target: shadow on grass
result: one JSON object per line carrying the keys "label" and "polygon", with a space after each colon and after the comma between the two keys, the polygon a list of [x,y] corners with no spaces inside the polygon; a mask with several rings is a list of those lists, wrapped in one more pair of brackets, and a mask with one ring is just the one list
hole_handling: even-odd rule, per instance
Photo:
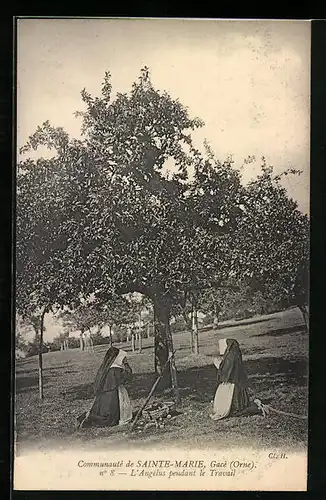
{"label": "shadow on grass", "polygon": [[[149,349],[154,349],[154,346],[152,345],[146,345],[148,346],[144,345],[146,346],[142,346],[142,351]],[[136,348],[134,352],[136,354],[140,353],[139,352],[137,348]],[[131,349],[129,349],[129,352],[133,353]]]}
{"label": "shadow on grass", "polygon": [[[119,344],[118,343],[114,346],[118,348],[118,349],[122,349],[130,354],[139,354],[138,346],[133,352],[130,346],[125,346],[123,343]],[[142,346],[142,351],[144,351],[150,349],[154,349],[154,346],[152,345],[144,345],[146,346]],[[103,352],[107,350],[108,349],[98,349],[97,352]]]}
{"label": "shadow on grass", "polygon": [[[25,393],[34,391],[36,390],[34,389],[38,387],[38,375],[33,376],[21,377],[16,377],[15,384],[15,389],[17,394],[20,393]],[[45,386],[49,383],[45,380],[44,379],[43,384]]]}
{"label": "shadow on grass", "polygon": [[259,391],[265,386],[276,387],[279,383],[290,387],[308,387],[308,363],[306,359],[287,360],[280,358],[263,358],[259,360],[247,360],[245,364],[249,377],[249,381],[251,386]]}
{"label": "shadow on grass", "polygon": [[[148,395],[151,388],[156,379],[157,378],[155,374],[150,374],[133,374],[133,378],[132,381],[127,383],[126,387],[131,398],[136,399],[144,398]],[[70,397],[71,400],[87,400],[94,396],[93,389],[93,383],[87,383],[72,388],[65,392],[64,394]]]}
{"label": "shadow on grass", "polygon": [[[280,358],[271,357],[254,360],[248,360],[244,362],[245,368],[248,375],[250,392],[257,394],[267,389],[273,390],[279,383],[290,387],[306,387],[308,384],[307,378],[308,372],[308,362],[304,359],[289,360]],[[178,376],[181,394],[186,397],[190,397],[198,401],[207,402],[212,400],[214,396],[216,388],[216,369],[212,366],[205,366],[203,367],[193,368],[180,372]]]}
{"label": "shadow on grass", "polygon": [[[249,378],[249,386],[250,392],[258,395],[264,391],[269,390],[273,392],[276,387],[282,384],[288,387],[303,387],[307,386],[307,377],[308,367],[306,359],[293,359],[293,360],[271,357],[254,360],[248,360],[244,362],[245,368]],[[214,396],[216,388],[216,371],[215,367],[211,365],[190,368],[178,371],[178,380],[181,398],[191,399],[199,402],[206,403],[212,400]],[[155,374],[142,373],[140,374],[134,374],[133,379],[127,386],[128,392],[132,400],[138,400],[147,397],[152,386],[156,378]],[[74,387],[64,394],[68,396],[73,400],[84,400],[92,397],[93,384],[85,384]],[[159,397],[165,389],[162,384],[154,394]]]}
{"label": "shadow on grass", "polygon": [[246,319],[238,320],[232,320],[232,322],[227,322],[224,324],[221,322],[217,327],[211,324],[199,327],[199,331],[207,331],[211,330],[215,331],[222,330],[228,328],[241,326],[252,325],[258,323],[270,321],[274,318],[255,318],[257,319],[252,319],[244,320]]}
{"label": "shadow on grass", "polygon": [[276,329],[274,330],[270,330],[267,332],[260,334],[253,335],[252,337],[259,337],[270,336],[275,337],[294,333],[297,334],[305,334],[307,333],[307,329],[302,325],[298,326],[295,326],[297,325],[286,328]]}
{"label": "shadow on grass", "polygon": [[[15,390],[16,394],[34,392],[38,385],[38,375],[37,368],[26,370],[20,370],[16,372],[15,383]],[[47,376],[56,376],[56,374],[60,376],[69,374],[78,373],[78,370],[74,370],[70,368],[66,368],[61,365],[56,366],[43,368],[43,385],[45,386],[49,384],[51,380],[48,380]]]}
{"label": "shadow on grass", "polygon": [[251,325],[259,323],[271,321],[274,318],[256,318],[258,319],[246,320],[235,320],[231,323],[221,324],[218,326],[217,330],[221,330],[233,327],[237,327]]}
{"label": "shadow on grass", "polygon": [[[72,370],[74,369],[67,368],[63,365],[59,365],[55,366],[43,368],[43,374],[52,374],[57,372],[59,375],[66,374],[78,373],[78,369]],[[26,370],[17,370],[16,373],[16,380],[21,380],[25,378],[26,378],[25,374],[36,374],[38,369],[37,367]]]}

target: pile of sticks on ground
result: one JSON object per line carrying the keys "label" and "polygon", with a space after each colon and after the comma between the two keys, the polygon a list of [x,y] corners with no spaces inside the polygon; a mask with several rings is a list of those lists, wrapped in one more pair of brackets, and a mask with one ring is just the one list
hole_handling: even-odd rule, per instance
{"label": "pile of sticks on ground", "polygon": [[150,428],[163,428],[166,420],[173,418],[177,414],[175,410],[175,402],[154,402],[141,412],[142,414],[137,423],[134,430],[138,431],[146,430]]}

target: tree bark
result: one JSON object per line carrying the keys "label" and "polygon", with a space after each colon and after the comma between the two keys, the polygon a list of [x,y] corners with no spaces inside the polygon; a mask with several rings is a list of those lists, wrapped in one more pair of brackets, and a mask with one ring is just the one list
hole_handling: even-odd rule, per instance
{"label": "tree bark", "polygon": [[132,352],[135,352],[135,334],[133,330],[131,333],[131,344]]}
{"label": "tree bark", "polygon": [[89,339],[90,347],[91,352],[94,352],[94,345],[93,340],[91,334],[90,335]]}
{"label": "tree bark", "polygon": [[191,309],[190,317],[190,321],[187,315],[185,308],[182,313],[183,318],[186,325],[186,328],[189,330],[190,334],[190,347],[192,354],[194,351],[194,344],[192,327],[193,317],[193,309]]}
{"label": "tree bark", "polygon": [[213,327],[214,329],[218,329],[219,317],[219,313],[220,309],[218,305],[219,304],[214,304],[214,310]]}
{"label": "tree bark", "polygon": [[189,327],[190,333],[190,341],[191,353],[194,353],[194,331],[193,327],[194,323],[194,311],[193,306],[191,310],[190,325],[190,329]]}
{"label": "tree bark", "polygon": [[112,333],[112,327],[113,326],[109,325],[109,330],[110,346],[114,345],[113,344]]}
{"label": "tree bark", "polygon": [[139,314],[139,323],[138,340],[138,351],[140,355],[142,352],[142,338],[141,321],[141,317]]}
{"label": "tree bark", "polygon": [[44,308],[41,315],[40,328],[39,344],[38,355],[38,359],[39,365],[38,369],[39,389],[39,396],[40,400],[44,400],[44,393],[43,386],[44,388],[43,377],[43,343],[44,323],[44,319],[47,309],[48,308]]}
{"label": "tree bark", "polygon": [[[175,361],[175,357],[173,357],[170,362],[170,366],[171,382],[172,388],[174,395],[176,403],[180,403],[180,395],[178,385],[177,377],[177,373]],[[169,356],[173,354],[173,342],[172,335],[170,327],[170,324],[168,324],[167,333],[167,340]]]}
{"label": "tree bark", "polygon": [[[154,302],[154,315],[155,319],[154,330],[155,338],[154,342],[155,360],[155,369],[156,373],[160,374],[169,357],[173,352],[173,341],[170,326],[170,316],[171,306],[168,301],[156,299]],[[163,378],[163,382],[164,386],[171,385],[175,397],[176,403],[180,401],[179,391],[178,387],[176,366],[174,356],[170,362],[170,372],[166,371],[166,374]]]}
{"label": "tree bark", "polygon": [[147,339],[151,338],[150,337],[150,323],[148,323],[147,326]]}
{"label": "tree bark", "polygon": [[81,330],[80,339],[80,350],[84,351],[85,349],[85,344],[83,334],[84,334],[84,330]]}
{"label": "tree bark", "polygon": [[192,332],[193,352],[197,355],[199,354],[199,350],[198,331],[198,322],[197,309],[195,305],[194,308],[192,316]]}
{"label": "tree bark", "polygon": [[167,320],[168,316],[161,305],[158,303],[154,305],[155,314],[154,335],[154,351],[155,373],[161,374],[162,367],[164,366],[168,359],[168,349],[166,333],[167,325]]}

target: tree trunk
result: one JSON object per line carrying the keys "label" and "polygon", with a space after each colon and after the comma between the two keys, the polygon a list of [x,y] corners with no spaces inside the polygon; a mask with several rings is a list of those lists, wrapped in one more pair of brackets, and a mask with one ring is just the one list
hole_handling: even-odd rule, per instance
{"label": "tree trunk", "polygon": [[197,309],[195,306],[193,311],[192,318],[192,332],[193,352],[197,355],[199,354],[199,350],[198,333],[198,322]]}
{"label": "tree trunk", "polygon": [[139,316],[139,326],[138,339],[139,343],[138,346],[138,351],[140,355],[142,352],[142,338],[141,321],[141,316]]}
{"label": "tree trunk", "polygon": [[39,396],[40,400],[44,400],[43,381],[43,344],[44,322],[44,318],[46,313],[46,309],[45,307],[41,315],[40,329],[39,346],[38,359],[39,365],[38,369],[39,389]]}
{"label": "tree trunk", "polygon": [[148,323],[147,328],[147,339],[151,338],[150,337],[150,323]]}
{"label": "tree trunk", "polygon": [[165,314],[161,309],[160,304],[154,306],[155,308],[155,313],[154,336],[154,353],[155,371],[157,374],[161,374],[162,367],[164,366],[168,359],[168,349],[166,332],[167,326],[167,318]]}
{"label": "tree trunk", "polygon": [[187,329],[189,330],[190,334],[190,347],[192,354],[194,351],[194,344],[192,327],[193,317],[193,309],[191,309],[190,320],[185,310],[183,310],[182,315]]}
{"label": "tree trunk", "polygon": [[[175,361],[175,357],[173,357],[170,362],[171,386],[172,385],[173,390],[176,403],[180,403],[180,395],[178,385],[177,377],[177,373]],[[170,327],[170,325],[168,322],[167,335],[169,355],[169,356],[173,354],[173,342],[172,335]]]}
{"label": "tree trunk", "polygon": [[109,326],[109,330],[110,346],[114,345],[113,344],[112,333],[112,328],[110,324]]}
{"label": "tree trunk", "polygon": [[219,306],[216,304],[214,304],[214,310],[213,327],[214,329],[218,329],[219,317]]}
{"label": "tree trunk", "polygon": [[193,306],[191,310],[190,325],[190,341],[191,353],[194,353],[194,313]]}
{"label": "tree trunk", "polygon": [[[154,339],[155,362],[155,369],[156,373],[160,374],[169,357],[173,352],[173,343],[170,325],[170,315],[171,305],[166,301],[155,299],[154,304],[155,320],[154,329],[155,341]],[[166,371],[166,375],[163,376],[163,385],[166,386],[171,385],[173,390],[176,402],[179,402],[180,399],[178,387],[176,366],[174,356],[170,363],[170,372]]]}
{"label": "tree trunk", "polygon": [[81,331],[80,338],[80,350],[83,351],[84,351],[85,347],[85,344],[83,335],[84,331]]}
{"label": "tree trunk", "polygon": [[131,344],[132,352],[135,352],[135,334],[132,330],[131,337]]}
{"label": "tree trunk", "polygon": [[309,333],[309,314],[308,309],[306,305],[298,305],[299,310],[301,311],[306,328],[308,333]]}

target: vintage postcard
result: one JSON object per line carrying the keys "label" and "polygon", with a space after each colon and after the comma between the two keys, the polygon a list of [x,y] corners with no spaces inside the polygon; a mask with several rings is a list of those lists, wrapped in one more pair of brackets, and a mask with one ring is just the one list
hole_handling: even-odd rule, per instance
{"label": "vintage postcard", "polygon": [[215,490],[306,491],[307,483],[309,333],[310,51],[310,21],[83,18],[17,18],[17,116],[15,318],[15,433],[14,490]]}

